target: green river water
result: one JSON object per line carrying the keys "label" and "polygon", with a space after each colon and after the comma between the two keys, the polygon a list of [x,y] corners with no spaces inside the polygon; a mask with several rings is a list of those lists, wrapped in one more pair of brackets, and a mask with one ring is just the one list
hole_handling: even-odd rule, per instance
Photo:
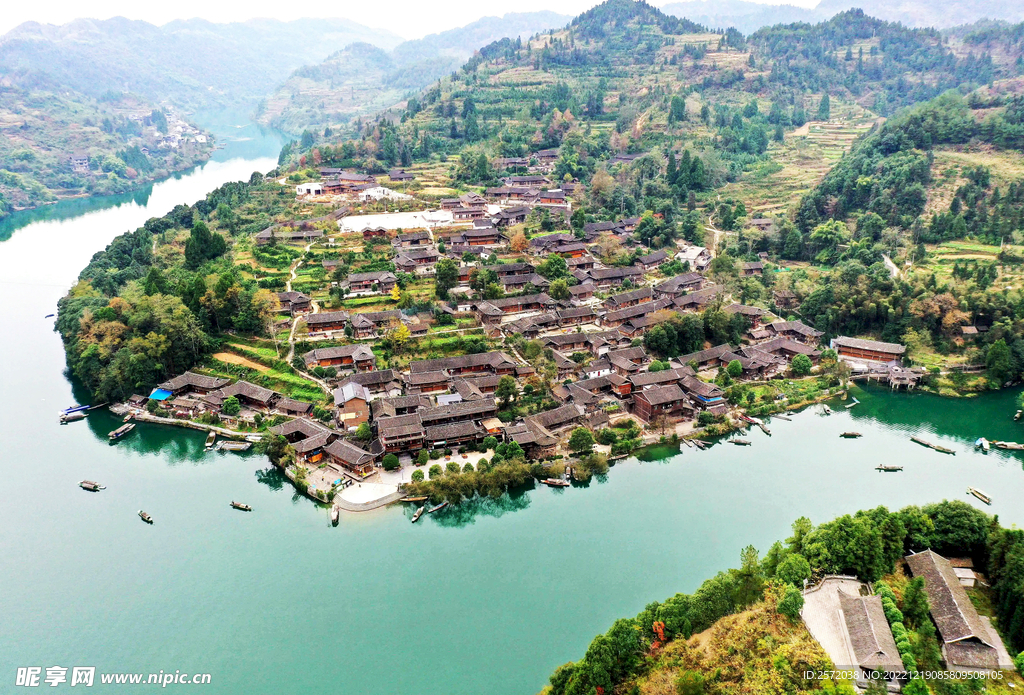
{"label": "green river water", "polygon": [[[691,591],[707,576],[738,563],[741,548],[750,542],[763,551],[801,514],[817,522],[873,505],[902,506],[965,496],[969,484],[988,491],[1004,524],[1024,524],[1024,456],[973,451],[976,437],[1024,441],[1024,423],[1013,423],[1015,389],[964,402],[873,388],[854,390],[862,404],[826,417],[816,407],[769,424],[774,436],[749,432],[753,446],[658,452],[616,464],[604,480],[564,490],[530,489],[496,502],[463,505],[409,524],[410,509],[396,507],[344,518],[332,529],[326,510],[298,496],[260,456],[204,452],[201,433],[141,424],[125,440],[110,446],[105,436],[119,421],[99,410],[81,423],[58,426],[57,412],[87,399],[65,376],[63,351],[48,315],[91,255],[117,235],[182,202],[191,203],[224,181],[240,179],[275,165],[277,140],[224,118],[206,123],[232,142],[205,166],[123,199],[79,202],[9,220],[0,230],[0,285],[3,289],[0,353],[0,559],[0,692],[14,691],[15,671],[21,666],[95,666],[98,672],[210,672],[209,693],[531,694],[540,689],[555,666],[582,655],[591,638],[614,621],[679,591]],[[956,450],[956,456],[942,455],[908,441],[915,433]],[[903,464],[905,472],[887,475],[872,470],[879,462]],[[76,487],[84,477],[109,487],[94,495]],[[251,515],[229,509],[231,499],[252,504]],[[92,691],[129,692],[134,688],[96,684]],[[157,523],[147,527],[135,514],[142,507]],[[859,441],[838,438],[846,429],[865,433]]]}

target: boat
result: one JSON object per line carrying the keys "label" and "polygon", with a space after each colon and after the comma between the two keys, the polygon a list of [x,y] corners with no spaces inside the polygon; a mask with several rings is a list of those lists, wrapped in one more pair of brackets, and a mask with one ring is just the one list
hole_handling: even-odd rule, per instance
{"label": "boat", "polygon": [[60,420],[60,424],[67,424],[71,422],[79,421],[85,419],[86,415],[85,413],[80,411],[68,413],[61,413],[59,420]]}
{"label": "boat", "polygon": [[249,505],[233,501],[229,504],[233,508],[242,511],[251,512],[252,510],[251,506]]}
{"label": "boat", "polygon": [[1024,450],[1024,444],[1014,442],[998,441],[992,441],[991,444],[997,448],[1007,450]]}
{"label": "boat", "polygon": [[1016,412],[1013,419],[1016,421],[1020,419],[1024,410],[1019,410],[1016,411]]}
{"label": "boat", "polygon": [[[911,437],[911,441],[932,449],[941,453],[943,453],[955,455],[955,451],[932,443],[917,437]],[[1020,447],[1024,449],[1024,446]]]}
{"label": "boat", "polygon": [[217,435],[215,431],[210,431],[206,439],[205,446],[208,449],[212,447],[216,439]]}
{"label": "boat", "polygon": [[553,478],[547,478],[542,480],[543,483],[549,486],[554,487],[569,487],[570,483],[566,480]]}
{"label": "boat", "polygon": [[332,506],[331,511],[331,523],[336,526],[339,522],[340,516],[340,512],[338,506]]}
{"label": "boat", "polygon": [[433,507],[428,510],[428,513],[433,513],[439,511],[448,506],[449,502],[445,501],[440,504]]}
{"label": "boat", "polygon": [[684,438],[681,441],[689,448],[693,448],[694,446],[691,440]]}
{"label": "boat", "polygon": [[134,416],[132,413],[128,413],[123,419],[122,422],[125,423],[129,422]]}
{"label": "boat", "polygon": [[130,424],[125,424],[110,432],[108,436],[111,441],[115,441],[121,439],[135,428],[135,423],[128,423]]}
{"label": "boat", "polygon": [[412,517],[411,522],[416,523],[420,518],[424,512],[426,508],[425,506],[420,506],[417,510]]}
{"label": "boat", "polygon": [[46,318],[50,318],[55,316],[56,315],[51,313],[43,317]]}
{"label": "boat", "polygon": [[239,451],[237,452],[245,451],[251,448],[252,444],[248,442],[229,441],[221,441],[218,446],[218,449],[228,451]]}
{"label": "boat", "polygon": [[79,484],[81,488],[85,490],[94,492],[99,491],[106,488],[102,485],[94,481],[86,480],[82,480]]}
{"label": "boat", "polygon": [[983,437],[976,440],[975,445],[976,448],[980,448],[987,453],[990,449],[990,444],[988,440]]}
{"label": "boat", "polygon": [[752,444],[749,440],[741,439],[733,439],[729,442],[739,446],[749,446]]}
{"label": "boat", "polygon": [[843,438],[858,438],[864,435],[858,432],[850,432],[844,432],[839,435]]}
{"label": "boat", "polygon": [[151,516],[147,513],[142,510],[138,510],[138,515],[145,523],[149,524],[153,524],[154,522]]}
{"label": "boat", "polygon": [[793,420],[789,417],[779,414],[775,414],[771,417],[787,421],[791,421]]}
{"label": "boat", "polygon": [[991,506],[992,502],[992,498],[980,490],[976,488],[972,487],[968,487],[967,492],[986,504]]}
{"label": "boat", "polygon": [[823,410],[825,415],[831,415],[833,411],[832,410],[827,404],[823,404]]}
{"label": "boat", "polygon": [[903,466],[887,465],[882,464],[876,467],[876,471],[890,472],[903,471]]}
{"label": "boat", "polygon": [[400,500],[400,501],[405,502],[422,502],[428,500],[427,496],[419,496],[415,497],[407,497]]}
{"label": "boat", "polygon": [[695,440],[692,440],[694,444],[698,449],[703,450],[708,446],[706,442],[703,441],[698,439],[693,439]]}
{"label": "boat", "polygon": [[859,404],[860,403],[854,396],[853,401],[853,402],[845,406],[846,409],[849,409]]}

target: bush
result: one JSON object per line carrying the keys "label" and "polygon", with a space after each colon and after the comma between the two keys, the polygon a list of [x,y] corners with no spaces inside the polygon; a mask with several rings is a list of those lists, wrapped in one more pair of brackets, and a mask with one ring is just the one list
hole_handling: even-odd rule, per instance
{"label": "bush", "polygon": [[446,474],[457,474],[461,472],[461,468],[459,464],[455,461],[451,461],[446,464]]}
{"label": "bush", "polygon": [[400,463],[398,458],[394,453],[390,453],[385,455],[382,462],[385,470],[390,471],[398,469],[400,467]]}
{"label": "bush", "polygon": [[440,478],[443,474],[443,470],[440,464],[433,464],[429,469],[429,473],[430,479]]}
{"label": "bush", "polygon": [[792,585],[798,586],[802,585],[803,580],[807,579],[811,574],[811,568],[807,560],[801,555],[797,553],[790,553],[779,564],[776,570],[776,576],[780,579]]}
{"label": "bush", "polygon": [[241,405],[238,399],[234,396],[230,396],[223,401],[221,409],[224,414],[230,416],[238,415],[241,409]]}
{"label": "bush", "polygon": [[443,455],[447,457],[447,456],[451,456],[453,452],[450,448],[445,448],[443,451]]}
{"label": "bush", "polygon": [[1024,674],[1024,651],[1020,652],[1014,660],[1014,664],[1018,673]]}
{"label": "bush", "polygon": [[903,619],[903,615],[896,606],[895,602],[887,597],[882,597],[881,602],[886,618],[891,624],[900,623],[902,624]]}
{"label": "bush", "polygon": [[421,470],[415,470],[412,474],[411,478],[412,482],[423,482],[425,478],[424,472]]}
{"label": "bush", "polygon": [[709,425],[714,422],[714,416],[710,412],[706,411],[701,411],[698,416],[697,421],[697,425],[704,427]]}
{"label": "bush", "polygon": [[597,440],[600,444],[609,446],[615,444],[618,439],[618,436],[613,429],[605,428],[599,431],[597,435]]}
{"label": "bush", "polygon": [[791,370],[795,376],[806,376],[810,374],[813,365],[809,357],[801,354],[794,357],[791,363]]}
{"label": "bush", "polygon": [[417,454],[416,464],[420,466],[424,465],[429,461],[429,455],[426,449],[421,449],[418,455]]}
{"label": "bush", "polygon": [[440,458],[442,453],[438,450],[432,450],[429,454],[429,458],[432,460],[436,460]]}
{"label": "bush", "polygon": [[471,463],[467,462],[464,466],[462,470],[464,471],[462,472],[473,472],[474,470],[473,466]]}
{"label": "bush", "polygon": [[489,436],[483,439],[483,443],[484,451],[489,450],[494,450],[498,444],[498,440],[493,436]]}
{"label": "bush", "polygon": [[799,613],[803,606],[804,600],[802,593],[793,584],[787,584],[777,608],[778,612],[788,618],[793,622],[799,621]]}
{"label": "bush", "polygon": [[146,404],[146,410],[152,414],[156,412],[159,407],[159,402],[153,399],[149,399]]}

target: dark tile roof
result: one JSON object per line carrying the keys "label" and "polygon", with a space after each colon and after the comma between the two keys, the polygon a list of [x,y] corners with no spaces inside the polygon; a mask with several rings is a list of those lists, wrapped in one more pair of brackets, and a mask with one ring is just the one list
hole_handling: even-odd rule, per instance
{"label": "dark tile roof", "polygon": [[292,413],[307,413],[311,411],[313,407],[313,403],[304,402],[288,398],[280,398],[275,405],[275,409]]}
{"label": "dark tile roof", "polygon": [[374,457],[371,453],[366,451],[344,439],[339,439],[325,447],[325,452],[343,462],[352,466],[358,466],[372,461]]}
{"label": "dark tile roof", "polygon": [[345,311],[335,311],[333,312],[324,312],[306,315],[305,319],[307,326],[314,327],[321,324],[334,323],[342,323],[347,321],[349,317],[349,313]]}
{"label": "dark tile roof", "polygon": [[351,357],[355,360],[371,360],[375,359],[374,355],[370,347],[364,344],[354,344],[342,346],[315,349],[304,354],[303,359],[307,365],[313,362],[328,359],[335,359],[345,357]]}
{"label": "dark tile roof", "polygon": [[158,385],[159,388],[172,391],[176,391],[187,387],[198,388],[206,390],[215,390],[223,387],[230,383],[230,379],[202,375],[188,371]]}
{"label": "dark tile roof", "polygon": [[902,661],[883,610],[880,596],[851,596],[837,589],[842,610],[857,666],[867,669],[887,671],[902,671]]}
{"label": "dark tile roof", "polygon": [[635,394],[634,398],[644,400],[653,405],[659,405],[686,400],[685,395],[678,385],[674,384],[665,385],[652,387]]}
{"label": "dark tile roof", "polygon": [[990,636],[974,606],[955,574],[950,564],[946,559],[930,550],[907,556],[906,561],[915,577],[923,577],[932,615],[942,639],[947,643],[970,639],[982,642],[994,651],[993,645],[989,644]]}
{"label": "dark tile roof", "polygon": [[[903,354],[906,350],[905,345],[877,341],[840,336],[833,339],[832,344],[838,347],[840,346],[861,349],[897,354]],[[768,324],[773,326],[775,324]]]}
{"label": "dark tile roof", "polygon": [[269,389],[244,381],[239,381],[210,394],[222,399],[234,396],[241,396],[262,403],[267,404],[276,397],[280,395]]}
{"label": "dark tile roof", "polygon": [[414,435],[418,433],[422,435],[423,427],[419,413],[413,413],[411,414],[380,418],[377,422],[378,431],[382,436],[391,437],[400,437]]}
{"label": "dark tile roof", "polygon": [[604,305],[608,308],[613,310],[617,309],[630,302],[638,302],[644,299],[653,299],[653,289],[648,287],[638,289],[610,296],[605,300]]}
{"label": "dark tile roof", "polygon": [[483,436],[486,432],[483,428],[474,421],[465,421],[425,427],[425,438],[430,441],[435,442],[451,439],[459,439],[471,436]]}
{"label": "dark tile roof", "polygon": [[415,361],[411,362],[409,366],[411,373],[419,372],[458,369],[474,367],[486,365],[494,368],[515,366],[515,361],[500,350],[491,352]]}

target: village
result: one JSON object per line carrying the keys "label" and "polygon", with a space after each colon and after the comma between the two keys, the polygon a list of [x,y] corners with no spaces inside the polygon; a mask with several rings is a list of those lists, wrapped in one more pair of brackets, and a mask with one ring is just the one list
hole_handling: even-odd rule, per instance
{"label": "village", "polygon": [[[541,151],[527,159],[501,160],[500,165],[523,173],[505,175],[502,187],[421,201],[414,194],[415,173],[391,170],[386,186],[368,174],[322,168],[320,181],[295,185],[296,202],[309,212],[307,219],[276,223],[254,236],[251,253],[254,276],[276,291],[280,317],[274,328],[276,349],[323,399],[301,399],[214,370],[186,372],[131,400],[118,411],[156,422],[182,422],[254,440],[266,435],[283,437],[293,457],[288,473],[313,497],[353,511],[374,508],[402,498],[404,485],[425,478],[427,462],[476,469],[512,444],[530,461],[566,460],[592,451],[619,459],[641,445],[720,434],[753,422],[739,407],[782,410],[804,401],[776,387],[827,370],[841,379],[872,378],[912,389],[924,371],[900,368],[905,346],[841,336],[822,346],[822,333],[793,317],[795,294],[777,287],[762,307],[735,302],[729,277],[713,271],[714,250],[682,241],[656,251],[642,246],[634,234],[640,218],[572,225],[574,184],[549,180],[554,153]],[[675,320],[709,310],[721,311],[734,339],[663,360],[649,350],[651,336]],[[733,279],[761,282],[771,267],[763,253],[759,260],[739,263]],[[569,438],[582,427],[594,444],[584,452],[570,448]],[[624,253],[633,261],[628,265],[606,262]],[[745,402],[731,385],[750,385]],[[753,219],[749,224],[770,228],[771,219]],[[280,256],[289,264],[266,265]]]}

